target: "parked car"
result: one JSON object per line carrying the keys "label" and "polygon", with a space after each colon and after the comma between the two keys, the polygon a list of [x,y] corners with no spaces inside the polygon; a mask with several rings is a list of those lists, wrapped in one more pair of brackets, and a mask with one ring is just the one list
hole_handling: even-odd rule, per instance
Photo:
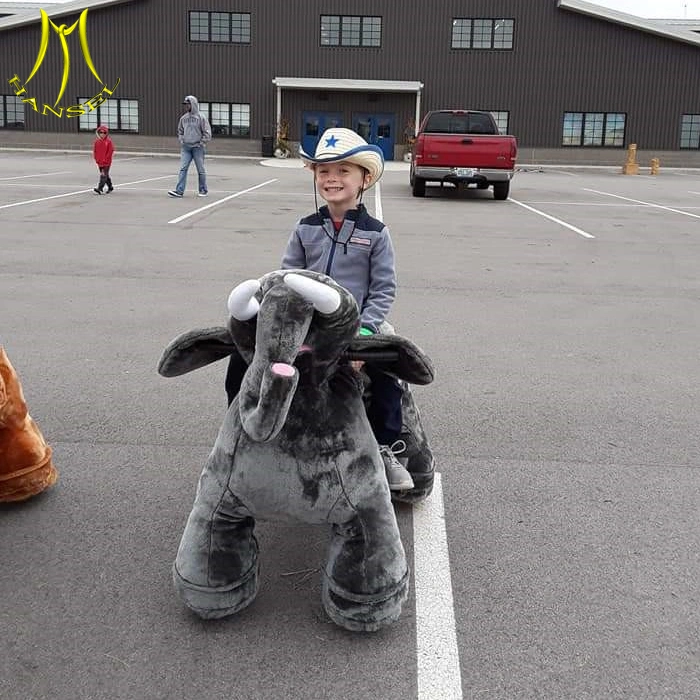
{"label": "parked car", "polygon": [[514,174],[517,154],[517,139],[511,135],[501,135],[494,117],[490,112],[470,110],[435,110],[426,114],[418,131],[413,147],[410,170],[410,182],[414,197],[424,197],[426,182],[439,182],[442,187],[446,183],[456,186],[474,186],[479,189],[493,187],[494,199],[505,200],[509,196],[510,182]]}

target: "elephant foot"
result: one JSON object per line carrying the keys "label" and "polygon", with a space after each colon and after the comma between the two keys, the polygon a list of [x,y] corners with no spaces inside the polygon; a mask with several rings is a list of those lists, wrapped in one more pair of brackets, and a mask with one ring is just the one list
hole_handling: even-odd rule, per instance
{"label": "elephant foot", "polygon": [[434,482],[434,458],[426,438],[419,444],[411,434],[402,434],[401,439],[406,440],[408,455],[406,467],[414,482],[414,487],[408,490],[391,492],[392,501],[403,503],[417,503],[423,501],[432,493]]}
{"label": "elephant foot", "polygon": [[413,472],[408,468],[414,483],[414,488],[402,491],[392,491],[391,494],[392,501],[400,503],[418,503],[424,501],[432,493],[434,482],[434,468],[427,472]]}
{"label": "elephant foot", "polygon": [[369,595],[354,594],[342,589],[325,575],[323,576],[322,599],[325,611],[333,622],[343,628],[353,632],[374,632],[390,625],[400,617],[402,606],[408,595],[409,570],[390,590]]}
{"label": "elephant foot", "polygon": [[44,458],[36,464],[28,467],[17,469],[6,469],[12,465],[1,465],[8,471],[0,474],[0,503],[25,501],[39,494],[55,484],[58,478],[58,473],[53,464],[51,457],[51,448],[46,445]]}
{"label": "elephant foot", "polygon": [[243,578],[231,584],[222,586],[206,586],[194,584],[181,576],[177,568],[177,562],[173,566],[173,580],[176,590],[186,607],[203,619],[217,619],[233,615],[237,613],[252,603],[258,593],[259,567],[257,561]]}

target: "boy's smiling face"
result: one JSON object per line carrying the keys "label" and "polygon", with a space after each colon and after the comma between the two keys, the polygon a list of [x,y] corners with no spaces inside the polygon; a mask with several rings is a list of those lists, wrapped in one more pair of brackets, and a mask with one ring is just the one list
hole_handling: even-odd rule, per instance
{"label": "boy's smiling face", "polygon": [[329,163],[318,163],[314,165],[314,175],[318,192],[327,203],[331,214],[340,219],[346,211],[356,207],[362,189],[369,181],[369,175],[361,166],[345,161]]}

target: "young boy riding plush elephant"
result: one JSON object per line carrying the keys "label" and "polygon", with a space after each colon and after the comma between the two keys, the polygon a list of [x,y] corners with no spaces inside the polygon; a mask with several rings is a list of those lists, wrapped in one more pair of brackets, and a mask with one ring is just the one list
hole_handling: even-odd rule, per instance
{"label": "young boy riding plush elephant", "polygon": [[[395,335],[357,335],[362,321],[354,295],[326,275],[306,270],[278,271],[239,284],[230,295],[228,328],[195,329],[176,338],[163,353],[158,370],[165,376],[176,376],[232,355],[242,360],[246,368],[239,392],[230,404],[214,446],[200,476],[195,501],[183,533],[173,569],[174,585],[187,606],[205,619],[232,615],[252,603],[258,590],[258,546],[253,532],[257,519],[332,525],[333,534],[323,572],[322,599],[327,615],[340,626],[354,631],[374,631],[397,620],[408,591],[409,573],[379,447],[371,429],[363,401],[363,384],[350,361],[363,361],[411,383],[428,384],[434,378],[429,358],[408,339]],[[414,500],[424,498],[432,486],[432,457],[416,411],[412,413],[416,463],[426,478]]]}

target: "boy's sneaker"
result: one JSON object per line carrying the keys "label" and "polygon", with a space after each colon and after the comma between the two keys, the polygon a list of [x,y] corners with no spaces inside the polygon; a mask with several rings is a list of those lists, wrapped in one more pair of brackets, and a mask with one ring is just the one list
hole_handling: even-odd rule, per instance
{"label": "boy's sneaker", "polygon": [[398,440],[391,445],[380,445],[379,450],[383,460],[388,483],[390,490],[406,490],[414,488],[414,482],[409,472],[396,456],[406,450],[406,443],[402,440]]}
{"label": "boy's sneaker", "polygon": [[113,192],[114,188],[115,187],[111,186],[107,189],[106,193],[110,193]]}
{"label": "boy's sneaker", "polygon": [[208,196],[208,192],[206,191],[200,191],[198,194],[199,197],[206,197]]}
{"label": "boy's sneaker", "polygon": [[93,192],[97,193],[95,194],[101,195],[103,194],[102,190],[96,187],[94,189],[93,187]]}
{"label": "boy's sneaker", "polygon": [[182,198],[183,196],[183,194],[178,192],[174,190],[168,191],[168,196],[178,198]]}

